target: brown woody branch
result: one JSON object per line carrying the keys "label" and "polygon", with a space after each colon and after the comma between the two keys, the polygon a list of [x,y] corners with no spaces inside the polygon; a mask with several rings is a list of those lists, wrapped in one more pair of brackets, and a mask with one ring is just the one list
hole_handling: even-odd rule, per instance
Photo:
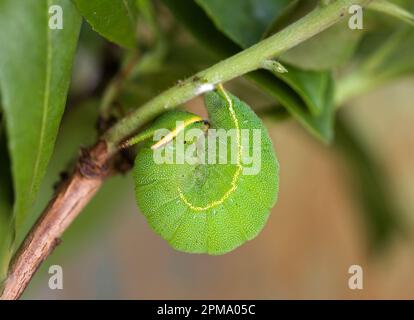
{"label": "brown woody branch", "polygon": [[105,142],[101,141],[89,150],[84,150],[77,163],[77,165],[70,177],[61,183],[54,198],[50,202],[30,232],[12,260],[7,279],[4,284],[4,290],[0,300],[13,300],[19,298],[27,286],[34,274],[41,264],[50,254],[53,250],[60,242],[60,237],[96,193],[109,173],[109,168],[108,163],[110,156]]}

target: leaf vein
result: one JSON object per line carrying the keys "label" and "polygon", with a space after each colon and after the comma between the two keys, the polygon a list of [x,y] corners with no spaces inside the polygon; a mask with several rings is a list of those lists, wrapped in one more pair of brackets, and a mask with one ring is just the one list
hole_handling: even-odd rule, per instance
{"label": "leaf vein", "polygon": [[[49,108],[50,90],[51,82],[51,59],[52,61],[51,34],[50,29],[47,23],[46,24],[47,47],[46,52],[46,64],[45,83],[45,87],[43,96],[42,115],[42,119],[40,131],[40,135],[38,147],[36,153],[34,168],[33,173],[33,178],[30,185],[29,192],[29,196],[33,193],[35,182],[39,171],[41,154],[43,148],[45,136],[46,127],[47,119]],[[50,0],[47,0],[46,7],[46,23],[48,20],[48,12],[47,8],[51,5]]]}

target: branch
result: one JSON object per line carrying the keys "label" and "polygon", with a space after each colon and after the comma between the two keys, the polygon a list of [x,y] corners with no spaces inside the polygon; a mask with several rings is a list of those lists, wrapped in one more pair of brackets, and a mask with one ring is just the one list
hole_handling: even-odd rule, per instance
{"label": "branch", "polygon": [[111,128],[95,146],[83,153],[79,160],[76,168],[69,179],[63,183],[26,238],[12,260],[8,276],[4,284],[4,289],[1,299],[15,299],[19,298],[42,262],[50,255],[63,233],[95,194],[102,184],[109,171],[109,162],[117,152],[119,143],[126,139],[144,124],[150,121],[167,110],[175,107],[213,88],[220,83],[225,82],[260,68],[266,60],[276,56],[326,29],[340,20],[347,15],[349,6],[353,4],[366,5],[371,0],[338,0],[331,4],[318,8],[303,18],[276,34],[237,54],[222,61],[167,90],[148,102],[128,116],[122,119]]}
{"label": "branch", "polygon": [[4,289],[1,299],[6,300],[15,299],[19,298],[42,262],[46,259],[60,241],[60,237],[95,194],[102,184],[104,179],[108,174],[108,168],[106,164],[108,159],[108,154],[105,142],[100,142],[89,150],[83,152],[73,173],[70,178],[62,182],[58,189],[56,194],[30,232],[12,260],[8,276],[4,284]]}

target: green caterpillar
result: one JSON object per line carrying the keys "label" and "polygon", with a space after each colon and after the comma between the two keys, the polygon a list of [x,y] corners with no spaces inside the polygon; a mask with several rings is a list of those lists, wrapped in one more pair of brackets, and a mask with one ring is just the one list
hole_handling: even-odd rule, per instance
{"label": "green caterpillar", "polygon": [[[193,253],[205,253],[215,255],[223,254],[232,250],[256,236],[265,225],[270,209],[277,200],[279,165],[273,150],[271,141],[263,124],[248,105],[220,88],[205,95],[205,104],[209,117],[210,129],[236,129],[236,142],[227,147],[228,154],[233,151],[235,160],[230,163],[180,163],[156,163],[153,156],[156,149],[163,148],[175,157],[178,146],[173,143],[181,135],[185,136],[189,129],[200,128],[207,135],[206,123],[198,116],[188,112],[178,111],[171,111],[158,118],[150,128],[128,142],[129,145],[144,141],[137,154],[134,166],[135,193],[138,206],[155,232],[177,250]],[[252,147],[247,143],[252,140],[242,139],[240,132],[242,128],[251,134],[255,128],[260,130],[261,148],[261,170],[255,175],[243,175],[243,169],[245,160],[244,151],[252,152]],[[174,129],[177,120],[181,120],[183,125],[176,128],[155,144],[151,138],[156,130],[161,128]],[[185,141],[184,150],[188,151],[200,140],[196,136]],[[215,154],[219,154],[218,145]]]}

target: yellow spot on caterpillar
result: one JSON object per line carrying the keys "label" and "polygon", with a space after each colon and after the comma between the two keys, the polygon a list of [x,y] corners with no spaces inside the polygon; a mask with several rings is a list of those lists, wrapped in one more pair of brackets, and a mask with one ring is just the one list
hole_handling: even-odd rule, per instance
{"label": "yellow spot on caterpillar", "polygon": [[233,102],[220,83],[217,87],[218,91],[223,97],[226,101],[229,109],[230,114],[235,126],[236,130],[237,145],[236,166],[237,168],[232,178],[229,190],[227,190],[221,198],[211,202],[205,206],[196,206],[191,203],[186,197],[182,191],[180,187],[178,187],[179,196],[184,203],[190,208],[195,211],[204,211],[210,209],[219,205],[223,203],[237,188],[237,182],[240,176],[242,170],[241,159],[241,148],[240,129],[238,120],[235,113],[234,108]]}

